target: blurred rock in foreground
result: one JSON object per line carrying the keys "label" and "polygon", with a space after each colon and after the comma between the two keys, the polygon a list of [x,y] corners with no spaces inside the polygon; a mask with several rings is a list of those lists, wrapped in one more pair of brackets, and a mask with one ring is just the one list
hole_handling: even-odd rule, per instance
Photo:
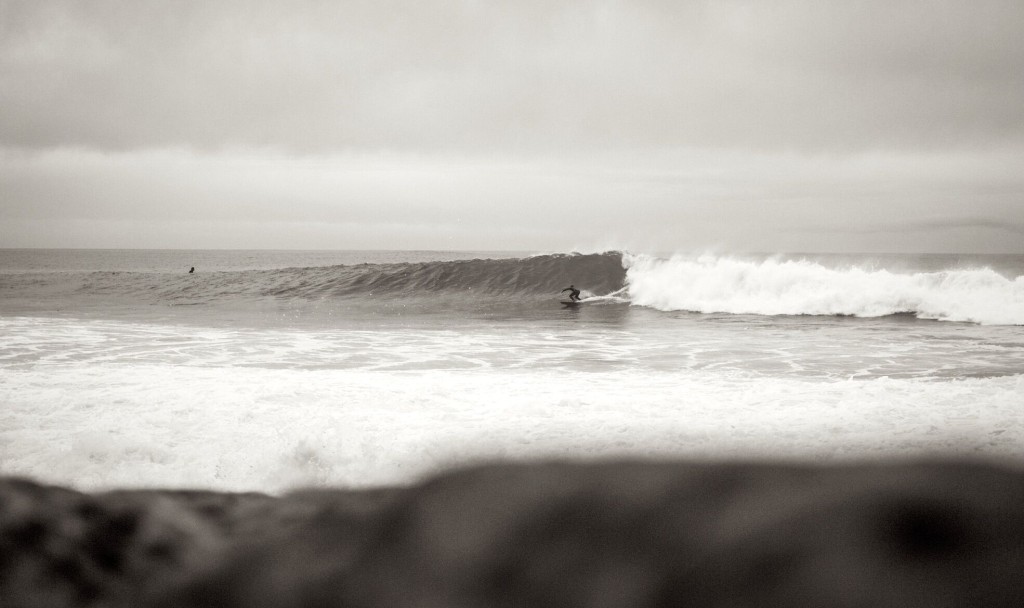
{"label": "blurred rock in foreground", "polygon": [[229,607],[330,606],[428,608],[529,607],[635,608],[648,606],[747,607],[1024,607],[1024,471],[991,464],[936,462],[819,466],[784,464],[611,462],[490,465],[449,473],[413,487],[366,491],[312,490],[281,496],[174,491],[122,491],[88,494],[18,479],[0,478],[0,606],[7,608],[80,606]]}

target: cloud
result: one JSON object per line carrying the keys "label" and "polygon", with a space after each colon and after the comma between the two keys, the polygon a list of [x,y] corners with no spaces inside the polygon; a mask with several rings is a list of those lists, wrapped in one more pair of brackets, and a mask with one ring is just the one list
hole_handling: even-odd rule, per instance
{"label": "cloud", "polygon": [[706,146],[767,149],[844,150],[1004,145],[1024,142],[1024,36],[1024,6],[1018,0],[855,2],[563,2],[398,1],[294,2],[61,2],[50,0],[7,0],[0,8],[0,143],[10,147],[37,148],[75,146],[102,149],[271,147],[301,153],[371,150],[487,153]]}
{"label": "cloud", "polygon": [[989,217],[958,216],[954,217],[926,218],[908,221],[883,223],[868,223],[857,225],[838,226],[834,225],[817,225],[812,230],[816,232],[877,234],[881,233],[896,234],[904,234],[920,232],[967,231],[977,230],[986,231],[1003,232],[1013,235],[1024,235],[1024,221],[1018,221],[999,220]]}
{"label": "cloud", "polygon": [[[636,157],[627,163],[617,154],[595,154],[585,158],[550,156],[515,160],[467,155],[337,154],[294,156],[273,150],[200,152],[184,149],[112,152],[78,149],[44,151],[0,150],[0,225],[0,241],[7,246],[135,246],[140,241],[163,247],[326,247],[511,249],[558,250],[615,246],[657,251],[711,247],[743,251],[943,251],[1021,251],[1020,226],[1024,224],[1024,177],[1017,171],[1021,149],[976,155],[958,154],[781,155],[696,149]],[[126,221],[138,228],[123,230]]]}
{"label": "cloud", "polygon": [[1016,0],[870,0],[848,3],[801,0],[597,0],[490,2],[479,0],[218,1],[6,0],[0,3],[0,216],[5,244],[58,246],[71,237],[88,246],[124,246],[126,222],[140,227],[133,238],[163,246],[205,246],[236,224],[238,246],[330,246],[332,235],[377,246],[549,249],[618,245],[665,249],[717,246],[741,250],[1020,249],[1024,183],[1019,172],[1024,133],[1024,4]]}

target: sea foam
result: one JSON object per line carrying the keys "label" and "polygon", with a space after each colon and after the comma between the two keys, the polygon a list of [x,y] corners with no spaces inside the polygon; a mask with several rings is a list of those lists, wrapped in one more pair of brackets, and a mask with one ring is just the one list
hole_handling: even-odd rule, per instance
{"label": "sea foam", "polygon": [[493,458],[652,456],[744,457],[749,456],[832,458],[911,455],[926,451],[1016,456],[1024,439],[1019,413],[1024,375],[944,381],[883,378],[827,382],[794,378],[746,377],[712,371],[678,373],[625,371],[600,374],[567,371],[467,370],[396,371],[312,370],[99,363],[7,369],[0,373],[0,458],[3,475],[21,475],[82,488],[158,486],[277,491],[297,486],[326,485],[361,486],[407,482],[452,465]]}
{"label": "sea foam", "polygon": [[998,325],[1024,325],[1024,277],[1009,279],[988,268],[947,270],[936,272],[897,273],[884,269],[872,269],[855,266],[831,268],[814,261],[771,259],[757,261],[710,255],[672,257],[667,259],[644,255],[625,255],[623,260],[630,299],[633,304],[668,311],[770,315],[841,315],[875,317],[906,313],[925,319]]}

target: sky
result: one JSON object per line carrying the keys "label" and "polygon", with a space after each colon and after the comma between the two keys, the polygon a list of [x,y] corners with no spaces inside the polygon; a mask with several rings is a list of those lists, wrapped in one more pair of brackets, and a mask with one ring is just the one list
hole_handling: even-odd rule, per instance
{"label": "sky", "polygon": [[509,0],[252,0],[108,1],[0,0],[0,247],[391,249],[551,251],[921,252],[1024,253],[1024,3],[1019,0],[715,0]]}

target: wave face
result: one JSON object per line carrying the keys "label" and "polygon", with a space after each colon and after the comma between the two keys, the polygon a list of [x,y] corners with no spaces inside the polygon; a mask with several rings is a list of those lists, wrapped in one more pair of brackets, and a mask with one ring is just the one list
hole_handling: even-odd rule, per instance
{"label": "wave face", "polygon": [[0,277],[0,291],[40,296],[69,294],[145,300],[166,303],[214,303],[249,297],[316,299],[340,297],[383,297],[398,298],[427,297],[440,294],[505,297],[516,299],[551,298],[572,282],[594,294],[603,294],[622,289],[626,277],[621,253],[611,252],[598,254],[555,254],[516,259],[487,259],[410,263],[365,264],[199,273],[116,272],[11,274]]}
{"label": "wave face", "polygon": [[896,273],[853,266],[833,269],[814,261],[773,259],[754,261],[709,255],[664,259],[643,255],[627,255],[624,260],[629,296],[632,304],[668,311],[770,315],[835,315],[873,317],[913,313],[917,318],[999,325],[1024,325],[1024,276],[1009,279],[988,268],[947,270],[935,272]]}
{"label": "wave face", "polygon": [[413,297],[442,292],[511,297],[552,296],[571,283],[583,285],[596,294],[621,289],[626,279],[620,252],[599,254],[555,254],[516,259],[484,259],[438,262],[406,263],[346,266],[275,271],[268,278],[272,286],[265,291],[266,295],[291,295],[303,297],[371,295],[385,295],[397,297]]}

